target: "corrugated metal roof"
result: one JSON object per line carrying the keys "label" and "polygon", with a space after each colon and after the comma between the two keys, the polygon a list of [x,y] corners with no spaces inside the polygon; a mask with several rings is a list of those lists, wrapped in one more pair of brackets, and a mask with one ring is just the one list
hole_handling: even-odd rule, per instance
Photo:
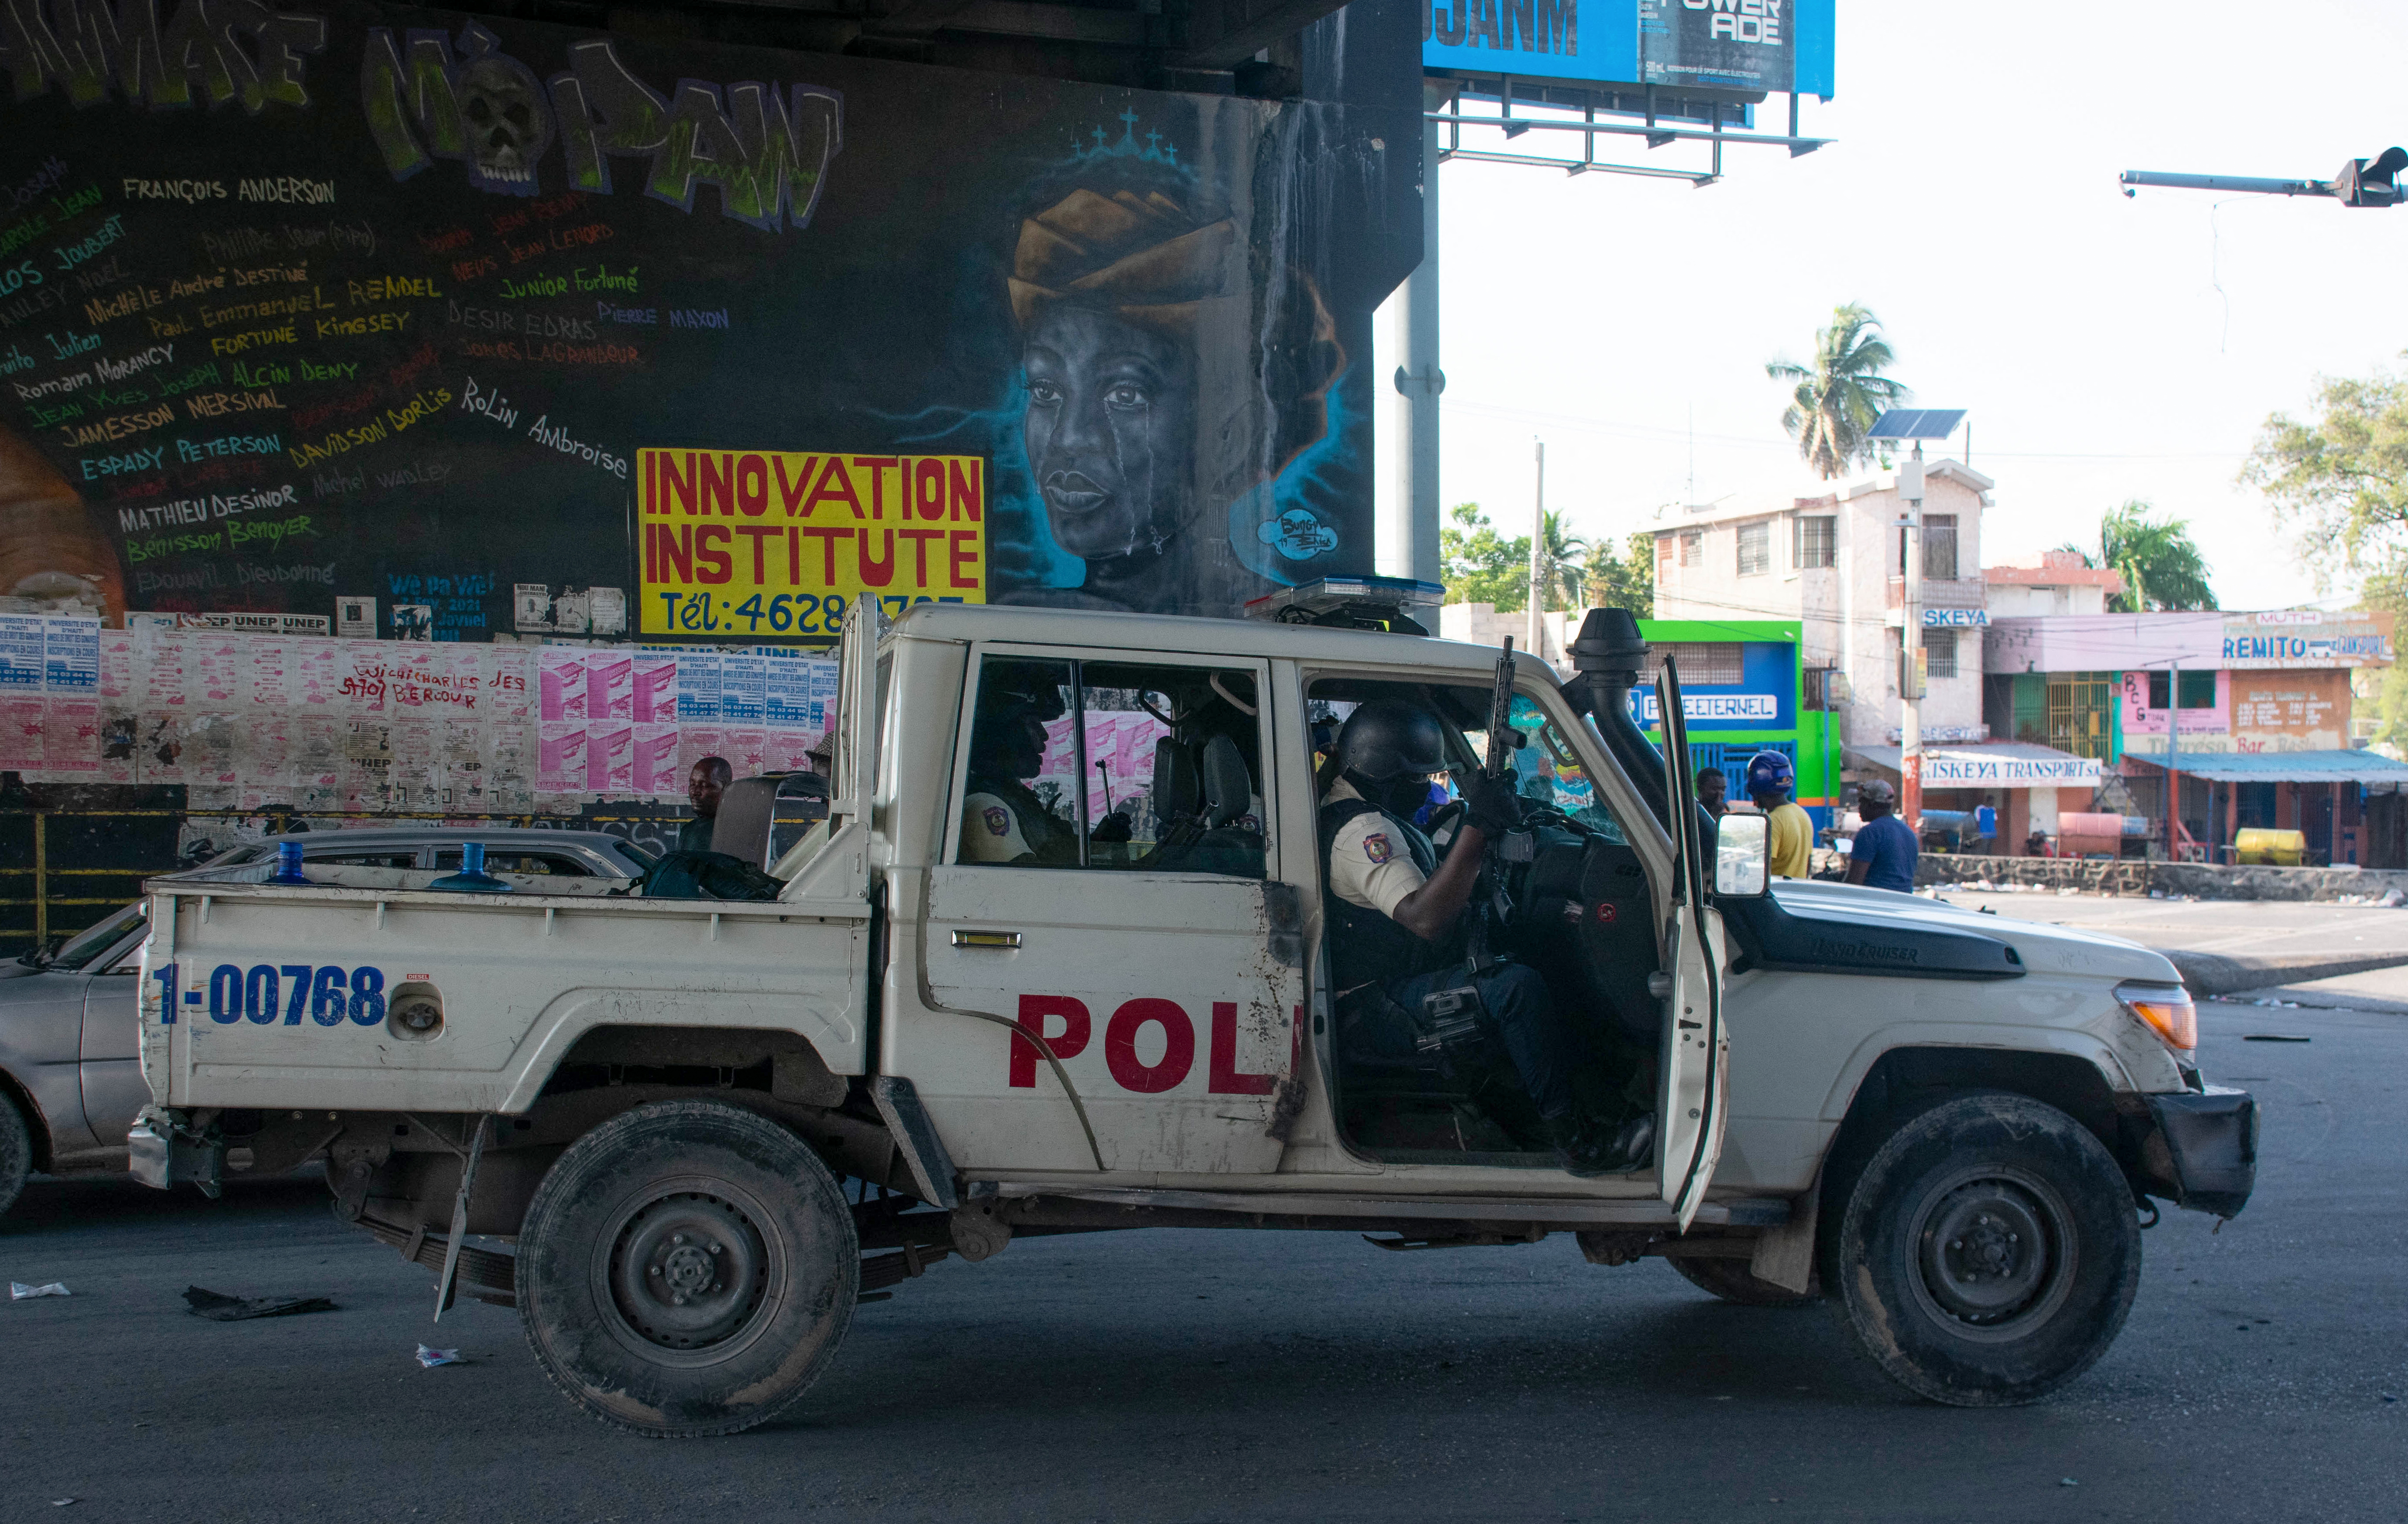
{"label": "corrugated metal roof", "polygon": [[[2174,769],[2183,776],[2218,782],[2408,783],[2408,764],[2369,750],[2343,750],[2234,753],[2219,752],[2176,752]],[[2163,749],[2148,752],[2127,748],[2125,758],[2163,768],[2166,759]]]}

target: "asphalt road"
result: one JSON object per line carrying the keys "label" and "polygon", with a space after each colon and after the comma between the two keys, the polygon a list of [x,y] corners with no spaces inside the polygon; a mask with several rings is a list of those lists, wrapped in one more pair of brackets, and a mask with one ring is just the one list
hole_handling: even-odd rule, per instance
{"label": "asphalt road", "polygon": [[[731,1439],[666,1444],[621,1436],[580,1416],[547,1388],[509,1311],[471,1303],[432,1330],[430,1275],[332,1220],[314,1184],[247,1182],[218,1204],[114,1181],[37,1182],[0,1229],[0,1279],[66,1282],[75,1295],[0,1305],[0,1518],[183,1520],[1029,1519],[1915,1520],[2399,1519],[2408,1428],[2408,1362],[2407,1014],[2213,1003],[2202,1010],[2211,1075],[2248,1083],[2267,1103],[2258,1200],[2231,1225],[2176,1212],[2145,1237],[2146,1271],[2125,1334],[2094,1372],[2047,1403],[2005,1412],[1948,1410],[1908,1398],[1860,1359],[1827,1310],[1759,1311],[1719,1304],[1656,1261],[1613,1270],[1585,1264],[1569,1237],[1524,1247],[1389,1254],[1345,1236],[1164,1232],[1025,1241],[980,1266],[950,1261],[861,1310],[833,1373],[789,1420]],[[335,1314],[226,1325],[188,1317],[179,1293],[192,1283],[236,1294],[331,1294]],[[419,1341],[462,1347],[470,1363],[425,1371],[411,1357]],[[2311,1037],[2306,1044],[2243,1043],[2247,1033]]]}

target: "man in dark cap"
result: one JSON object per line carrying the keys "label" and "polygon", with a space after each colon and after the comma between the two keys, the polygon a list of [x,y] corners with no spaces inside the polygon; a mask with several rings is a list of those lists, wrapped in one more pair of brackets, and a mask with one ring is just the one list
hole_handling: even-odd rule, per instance
{"label": "man in dark cap", "polygon": [[1849,883],[1912,893],[1920,845],[1914,831],[1896,818],[1897,791],[1886,780],[1876,778],[1860,785],[1856,803],[1863,822],[1853,840],[1848,873]]}

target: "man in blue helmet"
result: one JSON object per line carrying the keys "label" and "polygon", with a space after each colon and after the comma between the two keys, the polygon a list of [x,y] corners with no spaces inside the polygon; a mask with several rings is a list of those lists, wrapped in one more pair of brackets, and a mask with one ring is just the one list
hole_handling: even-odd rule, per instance
{"label": "man in blue helmet", "polygon": [[1652,1114],[1612,1122],[1584,1114],[1573,1093],[1579,1045],[1560,1018],[1543,976],[1525,963],[1472,958],[1472,903],[1484,844],[1520,822],[1524,805],[1509,782],[1474,771],[1461,775],[1466,815],[1444,861],[1412,819],[1433,778],[1447,771],[1443,727],[1432,714],[1403,702],[1375,700],[1360,705],[1344,724],[1334,748],[1339,773],[1322,800],[1319,835],[1330,946],[1344,1047],[1368,1058],[1412,1061],[1444,1054],[1438,1026],[1473,1012],[1477,1029],[1501,1045],[1544,1126],[1546,1140],[1565,1170],[1583,1177],[1636,1170],[1652,1159],[1655,1129]]}
{"label": "man in blue helmet", "polygon": [[1794,768],[1785,754],[1769,750],[1756,754],[1749,762],[1745,775],[1748,795],[1769,818],[1770,867],[1773,876],[1802,880],[1811,876],[1811,854],[1814,833],[1810,815],[1793,800]]}

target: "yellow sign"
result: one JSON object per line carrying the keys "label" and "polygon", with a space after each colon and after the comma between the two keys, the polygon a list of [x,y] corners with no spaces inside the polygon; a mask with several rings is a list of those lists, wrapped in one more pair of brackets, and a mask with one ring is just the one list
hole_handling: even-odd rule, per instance
{"label": "yellow sign", "polygon": [[833,637],[856,594],[875,592],[893,613],[921,601],[983,603],[986,582],[986,462],[976,456],[900,456],[644,448],[639,453],[640,633],[748,639],[764,636]]}

